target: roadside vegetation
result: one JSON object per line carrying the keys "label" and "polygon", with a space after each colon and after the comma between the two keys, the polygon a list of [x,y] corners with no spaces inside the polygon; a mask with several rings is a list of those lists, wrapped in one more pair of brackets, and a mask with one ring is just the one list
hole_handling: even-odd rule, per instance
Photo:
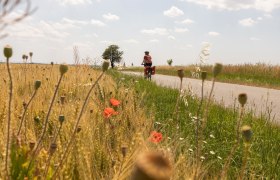
{"label": "roadside vegetation", "polygon": [[[224,65],[223,72],[219,77],[218,81],[231,83],[248,85],[253,86],[265,87],[269,88],[280,89],[280,81],[277,80],[280,78],[280,66],[276,65],[272,65],[261,63],[253,64],[249,64],[243,63],[245,64],[233,65]],[[156,74],[160,74],[167,75],[177,76],[177,69],[183,69],[186,77],[191,78],[200,78],[200,72],[205,71],[210,72],[213,65],[200,65],[202,66],[194,65],[190,65],[186,66],[156,66]],[[143,71],[143,67],[128,67],[123,70],[141,72]],[[211,73],[206,80],[211,80]]]}
{"label": "roadside vegetation", "polygon": [[[0,89],[1,96],[0,103],[0,161],[0,177],[6,179],[117,179],[181,179],[206,179],[221,178],[278,179],[280,175],[279,165],[280,161],[280,134],[279,127],[270,123],[268,119],[252,117],[252,113],[243,111],[246,105],[247,95],[250,99],[250,91],[245,94],[240,94],[234,109],[226,109],[211,102],[211,95],[206,99],[200,99],[182,86],[177,90],[159,87],[153,83],[142,78],[124,75],[114,69],[107,71],[110,61],[104,61],[101,69],[95,69],[86,64],[79,64],[79,56],[75,56],[77,64],[71,66],[54,64],[44,65],[24,63],[20,64],[9,64],[13,52],[11,46],[6,46],[3,51],[6,58],[6,64],[0,64],[1,73],[0,77],[2,81]],[[212,77],[218,80],[221,74],[222,64],[216,64],[209,74],[213,71]],[[181,70],[176,72],[182,82],[185,72]],[[202,84],[208,75],[205,71],[201,74]]]}

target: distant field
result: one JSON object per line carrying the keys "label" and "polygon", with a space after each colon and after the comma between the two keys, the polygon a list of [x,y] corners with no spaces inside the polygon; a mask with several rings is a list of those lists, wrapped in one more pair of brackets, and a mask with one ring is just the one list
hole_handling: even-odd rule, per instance
{"label": "distant field", "polygon": [[[224,82],[233,83],[264,87],[272,88],[276,89],[280,89],[280,66],[276,65],[275,66],[259,63],[257,64],[251,64],[229,65],[224,65],[222,73],[217,81]],[[191,78],[199,78],[199,73],[195,73],[197,66],[195,65],[190,65],[186,66],[156,66],[156,73],[159,74],[177,76],[177,69],[183,69],[186,77]],[[206,71],[208,74],[207,80],[211,80],[212,76],[211,77],[212,71],[212,65],[200,66],[201,71]],[[143,67],[130,67],[123,70],[134,71],[143,71]]]}

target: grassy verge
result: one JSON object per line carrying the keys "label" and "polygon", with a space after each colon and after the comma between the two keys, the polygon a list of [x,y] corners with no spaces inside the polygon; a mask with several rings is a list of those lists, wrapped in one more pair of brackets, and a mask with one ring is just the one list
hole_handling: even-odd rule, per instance
{"label": "grassy verge", "polygon": [[[155,122],[154,127],[164,134],[165,141],[176,141],[180,147],[176,150],[177,154],[181,153],[193,157],[188,160],[191,162],[195,161],[195,126],[196,114],[199,104],[199,100],[187,92],[181,95],[178,111],[176,111],[176,100],[179,94],[177,90],[157,86],[153,83],[140,78],[125,76],[114,72],[114,77],[123,77],[128,78],[127,86],[130,86],[131,79],[137,82],[134,86],[136,90],[142,97],[140,102],[142,107],[146,109],[146,113],[154,116]],[[207,108],[204,103],[203,109],[209,108],[209,116],[206,127],[203,132],[202,151],[200,155],[200,160],[203,161],[203,165],[207,170],[206,177],[211,178],[219,176],[220,173],[230,152],[236,141],[236,125],[240,114],[240,110],[237,105],[237,109],[227,109],[218,105],[212,104]],[[249,149],[249,157],[248,164],[246,168],[246,176],[249,178],[258,178],[278,179],[280,175],[279,161],[280,137],[279,127],[268,123],[266,119],[253,117],[251,112],[247,112],[243,117],[243,124],[250,125],[253,131],[253,139]],[[227,176],[235,180],[239,176],[242,166],[244,160],[245,142],[242,140],[233,156]]]}
{"label": "grassy verge", "polygon": [[[257,64],[251,64],[229,65],[224,65],[223,72],[220,76],[218,80],[222,82],[227,82],[232,83],[249,85],[256,86],[272,88],[276,89],[280,89],[280,83],[278,80],[280,77],[280,66],[275,66],[264,64],[259,63]],[[194,74],[196,67],[195,65],[191,65],[187,66],[156,66],[156,73],[159,74],[177,76],[177,69],[183,69],[185,73],[186,77],[192,78],[196,78],[197,74]],[[206,65],[199,68],[203,71],[207,71],[210,74],[212,70],[212,66]],[[137,67],[133,67],[135,68],[131,68],[125,69],[131,71],[143,71],[143,68]],[[208,80],[211,80],[211,75],[209,75]]]}

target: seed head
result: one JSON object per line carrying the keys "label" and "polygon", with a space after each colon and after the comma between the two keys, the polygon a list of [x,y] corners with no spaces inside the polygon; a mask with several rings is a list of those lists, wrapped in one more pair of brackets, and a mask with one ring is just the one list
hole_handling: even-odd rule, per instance
{"label": "seed head", "polygon": [[160,153],[158,152],[150,152],[144,154],[140,156],[135,165],[135,168],[131,179],[134,180],[143,180],[141,179],[150,180],[169,180],[171,177],[172,171],[172,167],[170,161]]}
{"label": "seed head", "polygon": [[51,62],[52,67],[54,64],[54,62]]}
{"label": "seed head", "polygon": [[32,57],[33,56],[33,52],[29,52],[29,56]]}
{"label": "seed head", "polygon": [[65,103],[65,99],[66,97],[65,96],[61,96],[60,99],[61,104],[63,105]]}
{"label": "seed head", "polygon": [[124,158],[125,157],[127,153],[127,148],[128,147],[125,146],[121,147],[121,151]]}
{"label": "seed head", "polygon": [[36,143],[32,141],[30,143],[29,141],[29,146],[30,150],[33,150],[35,146]]}
{"label": "seed head", "polygon": [[78,126],[76,132],[77,133],[78,133],[82,130],[81,126]]}
{"label": "seed head", "polygon": [[242,134],[244,139],[245,139],[246,142],[250,142],[253,134],[251,127],[247,125],[244,125],[241,129]]}
{"label": "seed head", "polygon": [[64,64],[61,64],[59,68],[61,75],[64,75],[68,70],[68,66]]}
{"label": "seed head", "polygon": [[205,71],[201,71],[201,78],[203,82],[207,77],[207,72]]}
{"label": "seed head", "polygon": [[12,56],[13,52],[12,47],[10,45],[6,45],[4,48],[3,53],[4,51],[4,55],[6,58],[10,58]]}
{"label": "seed head", "polygon": [[59,122],[62,124],[64,122],[65,118],[65,116],[63,115],[59,115]]}
{"label": "seed head", "polygon": [[238,95],[238,100],[242,107],[244,107],[245,103],[246,105],[247,99],[247,94],[246,93],[242,93]]}
{"label": "seed head", "polygon": [[222,70],[223,65],[220,63],[216,63],[213,68],[213,77],[216,78],[218,74],[220,74]]}
{"label": "seed head", "polygon": [[36,80],[34,84],[35,91],[36,90],[38,90],[39,89],[41,85],[41,81],[40,80]]}
{"label": "seed head", "polygon": [[52,156],[53,155],[57,148],[57,144],[55,143],[51,143],[49,150],[49,152]]}
{"label": "seed head", "polygon": [[109,60],[104,60],[102,66],[102,68],[103,72],[107,71],[109,67]]}
{"label": "seed head", "polygon": [[177,69],[178,77],[180,78],[181,82],[184,76],[184,70],[183,69],[179,69],[178,71]]}

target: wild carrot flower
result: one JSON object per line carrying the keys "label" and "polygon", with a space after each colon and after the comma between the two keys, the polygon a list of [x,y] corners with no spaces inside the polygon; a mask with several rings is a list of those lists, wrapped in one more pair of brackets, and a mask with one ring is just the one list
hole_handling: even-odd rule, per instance
{"label": "wild carrot flower", "polygon": [[120,101],[116,100],[118,99],[111,98],[110,101],[111,105],[115,107],[118,107],[116,106],[120,105]]}
{"label": "wild carrot flower", "polygon": [[116,115],[119,113],[117,112],[112,108],[105,108],[104,111],[104,117],[107,118],[111,117],[112,115]]}
{"label": "wild carrot flower", "polygon": [[158,143],[162,140],[162,134],[158,132],[154,131],[151,132],[150,140],[151,142]]}

